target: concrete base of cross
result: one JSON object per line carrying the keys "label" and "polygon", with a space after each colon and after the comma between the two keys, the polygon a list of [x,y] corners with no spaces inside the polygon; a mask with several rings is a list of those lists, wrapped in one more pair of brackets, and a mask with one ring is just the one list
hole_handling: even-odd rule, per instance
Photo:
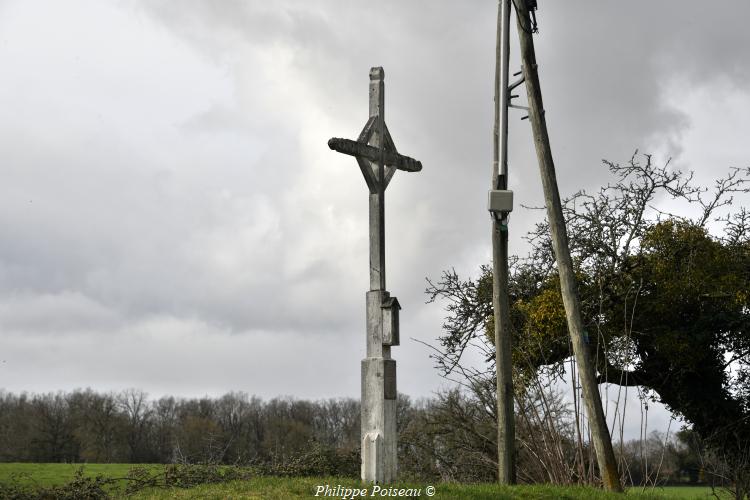
{"label": "concrete base of cross", "polygon": [[396,388],[396,361],[392,359],[376,358],[367,358],[362,360],[362,393],[361,416],[362,426],[361,455],[362,459],[361,476],[363,481],[373,483],[391,483],[397,478]]}

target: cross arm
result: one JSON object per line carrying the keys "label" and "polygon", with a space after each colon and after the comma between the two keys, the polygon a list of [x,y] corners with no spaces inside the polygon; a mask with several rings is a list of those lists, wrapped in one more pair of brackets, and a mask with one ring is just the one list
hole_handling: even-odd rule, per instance
{"label": "cross arm", "polygon": [[[339,138],[333,138],[328,141],[329,148],[341,153],[357,157],[365,158],[371,161],[376,162],[380,161],[381,149],[352,140]],[[387,150],[382,150],[384,165],[395,167],[400,170],[411,172],[417,172],[421,170],[422,166],[421,162],[410,157]]]}

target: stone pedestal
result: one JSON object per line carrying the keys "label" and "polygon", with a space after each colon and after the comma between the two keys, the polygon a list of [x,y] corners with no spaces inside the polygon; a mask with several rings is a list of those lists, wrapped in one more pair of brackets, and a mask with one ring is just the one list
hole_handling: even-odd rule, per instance
{"label": "stone pedestal", "polygon": [[[395,481],[397,474],[397,444],[396,421],[397,387],[396,382],[396,361],[390,358],[391,345],[385,345],[383,337],[383,329],[384,319],[391,320],[393,303],[398,307],[398,302],[391,299],[387,291],[369,291],[367,295],[367,329],[368,333],[367,352],[368,357],[362,360],[361,369],[362,398],[361,409],[362,480],[367,482],[388,483]],[[399,327],[395,324],[396,333]]]}
{"label": "stone pedestal", "polygon": [[361,412],[362,430],[362,463],[361,476],[363,481],[378,483],[389,483],[395,481],[397,474],[396,391],[396,363],[394,359],[372,358],[362,359],[362,408]]}

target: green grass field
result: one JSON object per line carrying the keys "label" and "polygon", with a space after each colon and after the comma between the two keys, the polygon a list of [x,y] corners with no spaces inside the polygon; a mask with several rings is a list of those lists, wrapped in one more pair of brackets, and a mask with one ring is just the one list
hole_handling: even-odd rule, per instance
{"label": "green grass field", "polygon": [[[317,486],[328,484],[349,486],[353,488],[363,488],[361,484],[354,481],[329,478],[297,478],[291,479],[266,477],[240,482],[234,482],[218,485],[205,485],[187,490],[145,491],[132,497],[139,499],[188,499],[192,498],[211,499],[269,499],[314,498]],[[577,499],[604,500],[621,499],[622,495],[606,493],[598,489],[579,487],[560,487],[545,485],[502,487],[495,485],[474,485],[440,484],[436,485],[434,497],[429,497],[425,491],[428,484],[398,486],[405,488],[413,487],[421,490],[420,497],[401,497],[407,498],[463,499],[472,500],[514,500],[518,499],[543,500],[572,500]],[[628,491],[627,500],[686,499],[710,498],[710,489],[700,488],[673,488],[652,492]],[[357,496],[353,498],[379,498],[372,495],[372,486],[367,486],[367,497]]]}
{"label": "green grass field", "polygon": [[[55,486],[64,484],[72,480],[76,472],[83,465],[84,476],[93,477],[99,475],[104,475],[108,477],[125,477],[130,469],[136,466],[136,464],[84,464],[44,463],[0,463],[0,484],[15,480],[22,484],[31,484],[39,486]],[[156,464],[140,465],[155,471],[162,469],[162,465]]]}
{"label": "green grass field", "polygon": [[[368,498],[385,498],[380,495],[371,496],[374,488],[355,480],[336,478],[286,478],[255,476],[248,480],[234,481],[217,484],[204,484],[190,488],[146,489],[128,497],[135,499],[276,499],[315,498],[316,491],[326,485],[333,488],[339,485],[343,488],[364,489]],[[581,499],[604,500],[622,498],[621,495],[607,493],[597,489],[580,487],[559,487],[547,485],[525,485],[510,487],[503,487],[491,484],[465,485],[440,483],[435,485],[423,484],[404,484],[397,487],[419,490],[419,496],[402,496],[401,498],[470,499],[562,499]],[[62,486],[72,480],[81,464],[54,464],[0,463],[0,484],[16,483],[38,487]],[[629,500],[650,499],[706,499],[712,497],[710,488],[702,487],[670,487],[642,490],[638,488],[629,490],[627,496]],[[85,464],[83,468],[84,476],[93,478],[98,475],[115,478],[126,477],[133,464]],[[164,470],[164,465],[140,465],[155,474]],[[109,490],[117,497],[122,497],[121,489]],[[434,496],[428,496],[428,486],[434,486]],[[321,493],[317,498],[342,498],[342,495],[324,497]],[[355,498],[366,498],[358,494]]]}

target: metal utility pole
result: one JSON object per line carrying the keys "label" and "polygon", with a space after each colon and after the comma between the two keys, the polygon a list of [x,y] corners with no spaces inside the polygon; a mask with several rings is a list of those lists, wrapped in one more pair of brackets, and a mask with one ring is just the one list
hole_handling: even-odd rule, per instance
{"label": "metal utility pole", "polygon": [[576,281],[569,249],[567,234],[551,151],[544,113],[532,35],[530,15],[526,0],[513,0],[517,6],[517,30],[519,35],[523,75],[525,81],[529,106],[529,117],[532,127],[536,152],[540,169],[553,246],[557,262],[561,286],[561,292],[571,339],[576,359],[599,468],[605,489],[613,491],[622,492],[617,466],[595,376],[595,369],[585,335],[582,322]]}
{"label": "metal utility pole", "polygon": [[[512,484],[516,483],[515,452],[514,394],[512,375],[512,339],[508,285],[508,212],[492,211],[493,283],[493,297],[495,353],[497,398],[498,452],[498,483],[503,484]],[[493,142],[493,159],[491,185],[491,192],[508,193],[508,168],[507,164],[509,91],[508,87],[509,55],[510,0],[499,0],[498,7],[497,39],[495,81],[495,122]],[[510,203],[512,209],[512,196]]]}

